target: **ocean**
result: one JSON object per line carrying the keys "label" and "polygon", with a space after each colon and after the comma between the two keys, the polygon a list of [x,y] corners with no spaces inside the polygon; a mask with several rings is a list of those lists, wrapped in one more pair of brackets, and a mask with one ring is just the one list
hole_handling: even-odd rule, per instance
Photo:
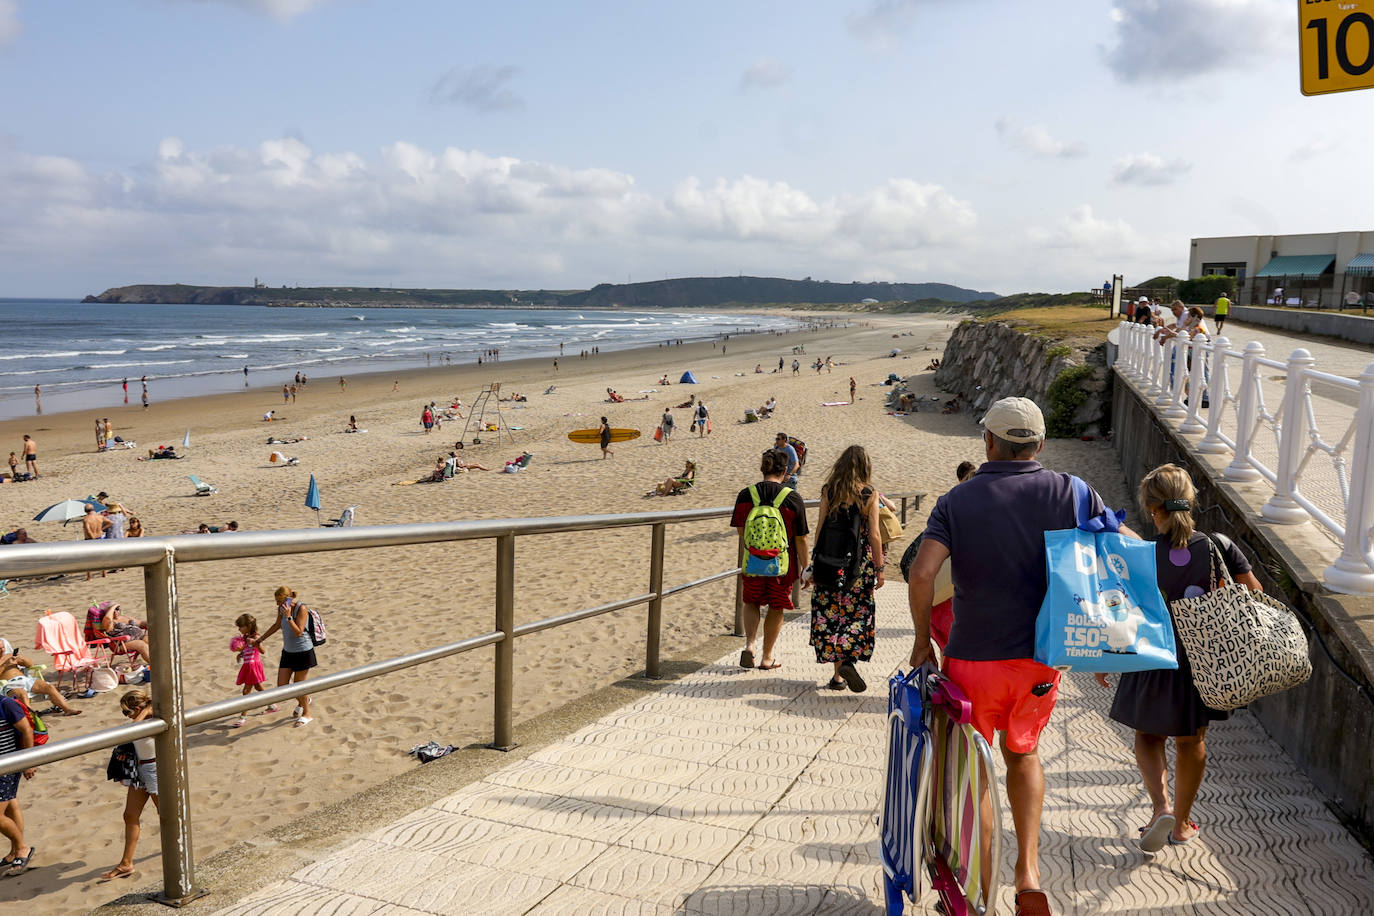
{"label": "ocean", "polygon": [[[355,374],[443,364],[474,364],[481,350],[499,348],[502,360],[558,355],[560,342],[568,359],[593,346],[612,351],[676,339],[699,340],[721,335],[797,328],[798,321],[780,316],[729,314],[705,311],[623,310],[278,308],[247,306],[82,303],[70,300],[0,299],[0,324],[9,330],[0,349],[0,420],[124,403],[123,380],[128,379],[130,403],[139,403],[141,378],[147,376],[150,398],[157,400],[241,390],[246,379],[253,386],[283,384],[298,371],[322,381]],[[41,398],[35,398],[34,385],[41,385]]]}

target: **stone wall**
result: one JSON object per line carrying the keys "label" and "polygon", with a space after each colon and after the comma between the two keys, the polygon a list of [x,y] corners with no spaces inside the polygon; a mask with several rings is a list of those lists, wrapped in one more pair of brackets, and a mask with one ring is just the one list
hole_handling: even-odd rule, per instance
{"label": "stone wall", "polygon": [[1374,613],[1374,599],[1335,595],[1321,587],[1321,558],[1304,549],[1291,531],[1277,530],[1260,516],[1238,486],[1224,479],[1215,465],[1192,449],[1189,441],[1157,416],[1130,382],[1118,378],[1114,384],[1113,443],[1128,482],[1133,491],[1146,472],[1169,461],[1188,470],[1199,492],[1195,514],[1201,530],[1225,533],[1241,546],[1268,594],[1279,597],[1295,608],[1308,634],[1314,671],[1310,681],[1290,691],[1262,699],[1249,707],[1264,727],[1306,773],[1335,810],[1366,845],[1374,845],[1374,753],[1368,736],[1374,733],[1374,704],[1371,700],[1374,666],[1369,640],[1360,623]]}
{"label": "stone wall", "polygon": [[[1338,312],[1318,312],[1276,307],[1248,306],[1233,305],[1230,312],[1230,320],[1234,322],[1277,328],[1302,333],[1335,338],[1368,345],[1374,344],[1374,318],[1361,314],[1345,314]],[[1270,358],[1286,358],[1286,354]]]}
{"label": "stone wall", "polygon": [[996,400],[1010,396],[1027,397],[1037,402],[1048,419],[1053,411],[1048,390],[1061,373],[1076,366],[1091,365],[1091,372],[1076,384],[1087,395],[1072,415],[1072,420],[1086,435],[1100,435],[1107,430],[1111,400],[1109,371],[1106,367],[1105,345],[1095,348],[1077,347],[1017,328],[1006,322],[965,320],[957,326],[947,343],[935,381],[941,389],[962,396],[962,405],[968,409],[980,413]]}

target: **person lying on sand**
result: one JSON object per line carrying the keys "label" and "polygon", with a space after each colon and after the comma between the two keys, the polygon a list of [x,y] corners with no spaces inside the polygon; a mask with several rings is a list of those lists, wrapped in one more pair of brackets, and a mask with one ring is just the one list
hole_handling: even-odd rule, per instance
{"label": "person lying on sand", "polygon": [[608,387],[606,390],[608,395],[607,401],[613,403],[623,403],[626,399],[617,393],[614,389]]}
{"label": "person lying on sand", "polygon": [[674,406],[678,409],[690,408],[695,406],[696,396],[692,395],[687,401]]}
{"label": "person lying on sand", "polygon": [[177,459],[183,457],[176,454],[173,447],[163,445],[155,449],[150,449],[146,458],[139,456],[137,460]]}
{"label": "person lying on sand", "polygon": [[283,438],[277,437],[269,437],[265,444],[295,444],[303,441],[307,441],[309,437],[303,435],[292,437]]}
{"label": "person lying on sand", "polygon": [[14,648],[4,639],[0,637],[0,693],[17,699],[27,707],[35,705],[30,700],[30,694],[43,697],[55,706],[66,716],[80,715],[83,711],[70,706],[57,688],[45,682],[40,675],[30,673],[28,669],[34,668],[34,662],[18,654],[18,649]]}

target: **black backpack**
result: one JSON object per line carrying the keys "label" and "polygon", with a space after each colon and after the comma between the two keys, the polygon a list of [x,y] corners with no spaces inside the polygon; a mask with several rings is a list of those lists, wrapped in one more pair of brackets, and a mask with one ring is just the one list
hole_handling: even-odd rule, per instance
{"label": "black backpack", "polygon": [[817,584],[824,587],[835,587],[843,573],[847,581],[852,582],[859,569],[863,555],[863,505],[852,504],[822,518],[812,555],[813,577]]}

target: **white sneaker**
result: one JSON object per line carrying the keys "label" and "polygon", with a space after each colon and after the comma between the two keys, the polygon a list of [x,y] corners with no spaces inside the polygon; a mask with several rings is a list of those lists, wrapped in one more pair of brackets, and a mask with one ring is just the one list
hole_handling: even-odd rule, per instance
{"label": "white sneaker", "polygon": [[292,717],[298,719],[302,717],[304,713],[304,708],[298,704],[293,710]]}

